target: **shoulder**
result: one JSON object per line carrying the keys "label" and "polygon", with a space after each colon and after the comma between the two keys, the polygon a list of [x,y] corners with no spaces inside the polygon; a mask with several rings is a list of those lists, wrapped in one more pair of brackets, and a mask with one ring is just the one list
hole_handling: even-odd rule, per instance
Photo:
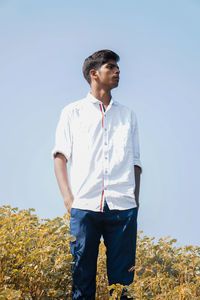
{"label": "shoulder", "polygon": [[85,105],[85,102],[86,98],[82,98],[78,100],[77,100],[66,105],[62,108],[61,114],[64,116],[68,116],[72,115],[74,111],[82,109]]}

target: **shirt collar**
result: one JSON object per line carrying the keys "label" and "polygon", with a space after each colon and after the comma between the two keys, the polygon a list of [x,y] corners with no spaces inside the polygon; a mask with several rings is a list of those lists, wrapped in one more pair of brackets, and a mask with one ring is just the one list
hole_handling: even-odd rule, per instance
{"label": "shirt collar", "polygon": [[[102,101],[99,100],[92,95],[91,92],[88,92],[88,93],[86,97],[87,101],[88,100],[92,103],[102,104]],[[116,103],[113,99],[112,97],[109,104],[110,107],[112,104],[116,104]]]}

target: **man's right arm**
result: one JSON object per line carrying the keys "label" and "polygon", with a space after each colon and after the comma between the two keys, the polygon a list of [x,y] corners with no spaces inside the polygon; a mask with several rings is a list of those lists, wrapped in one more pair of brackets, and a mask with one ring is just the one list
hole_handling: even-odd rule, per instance
{"label": "man's right arm", "polygon": [[56,153],[54,160],[54,169],[58,184],[60,190],[63,197],[64,203],[69,213],[71,212],[71,208],[74,198],[73,196],[70,188],[66,163],[67,165],[67,160],[64,155],[60,153]]}

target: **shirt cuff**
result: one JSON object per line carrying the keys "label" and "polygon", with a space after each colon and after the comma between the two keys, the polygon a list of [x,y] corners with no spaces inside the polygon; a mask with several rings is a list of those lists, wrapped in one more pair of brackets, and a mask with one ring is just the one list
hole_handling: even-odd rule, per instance
{"label": "shirt cuff", "polygon": [[70,159],[69,158],[67,154],[67,153],[62,150],[57,149],[53,149],[52,152],[52,156],[51,154],[52,160],[54,160],[57,153],[59,153],[65,156],[66,160]]}

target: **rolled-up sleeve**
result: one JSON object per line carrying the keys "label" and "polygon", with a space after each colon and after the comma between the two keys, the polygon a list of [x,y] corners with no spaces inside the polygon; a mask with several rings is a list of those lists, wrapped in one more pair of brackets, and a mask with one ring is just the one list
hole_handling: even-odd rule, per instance
{"label": "rolled-up sleeve", "polygon": [[142,172],[142,166],[140,158],[140,151],[139,138],[138,125],[137,118],[134,112],[132,112],[132,124],[133,128],[132,126],[133,139],[134,161],[134,165],[136,165],[140,167],[141,169],[141,174]]}
{"label": "rolled-up sleeve", "polygon": [[71,157],[72,149],[72,138],[70,124],[70,114],[68,110],[69,109],[64,108],[61,112],[60,118],[56,128],[55,141],[55,145],[52,151],[52,159],[54,159],[56,154],[56,153],[60,153],[64,155],[65,156],[67,160]]}

